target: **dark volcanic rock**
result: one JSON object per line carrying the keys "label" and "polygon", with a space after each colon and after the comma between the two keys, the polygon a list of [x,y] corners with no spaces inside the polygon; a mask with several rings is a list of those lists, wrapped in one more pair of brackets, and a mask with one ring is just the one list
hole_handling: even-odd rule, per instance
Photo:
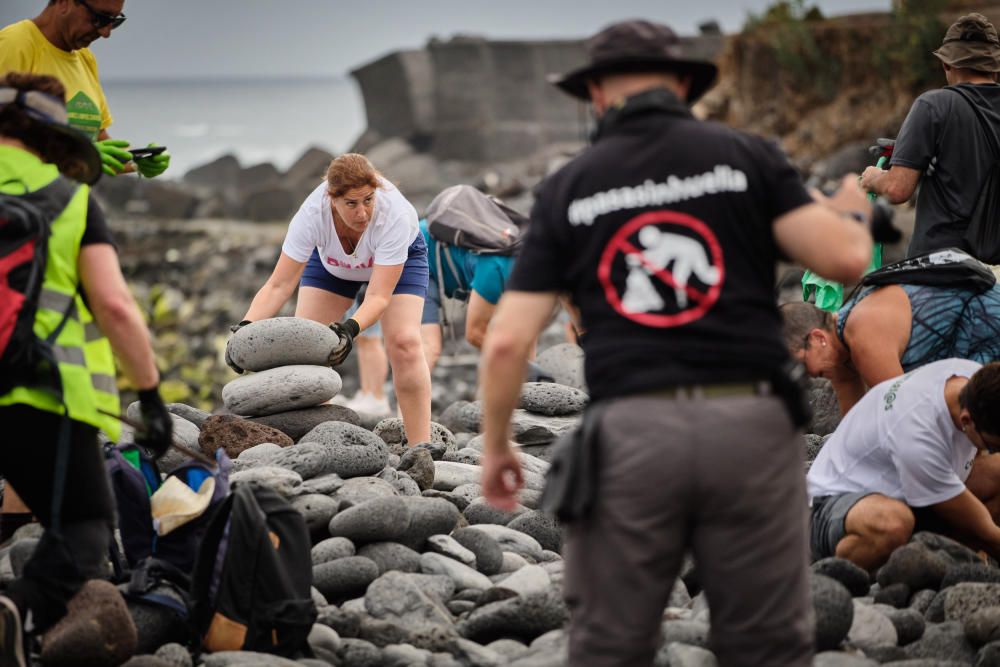
{"label": "dark volcanic rock", "polygon": [[92,580],[85,583],[79,592],[67,604],[68,614],[43,635],[41,657],[44,664],[71,667],[102,667],[121,664],[134,654],[138,641],[135,626],[124,601],[116,587],[109,582],[98,580]]}
{"label": "dark volcanic rock", "polygon": [[355,555],[356,550],[354,545],[349,539],[342,537],[332,537],[323,540],[314,545],[311,550],[311,557],[313,566],[334,560]]}
{"label": "dark volcanic rock", "polygon": [[375,475],[385,467],[388,457],[388,449],[384,442],[372,433],[358,426],[344,422],[325,422],[318,425],[303,436],[299,442],[317,442],[327,447],[330,451],[332,470],[345,479],[355,477]]}
{"label": "dark volcanic rock", "polygon": [[267,465],[278,466],[295,471],[305,480],[319,477],[336,472],[336,462],[329,448],[319,443],[303,442],[284,448],[267,459]]}
{"label": "dark volcanic rock", "polygon": [[851,595],[843,584],[824,575],[815,574],[811,575],[811,588],[816,624],[816,649],[820,651],[836,649],[848,634],[853,621],[854,610]]}
{"label": "dark volcanic rock", "polygon": [[455,505],[445,500],[437,498],[426,498],[421,496],[403,497],[404,502],[410,510],[410,521],[403,536],[397,541],[416,550],[422,550],[427,539],[433,535],[440,534],[449,534],[458,524],[461,515]]}
{"label": "dark volcanic rock", "polygon": [[980,562],[981,563],[967,563],[953,566],[948,569],[941,583],[941,589],[948,588],[960,583],[967,582],[987,583],[1000,584],[1000,569],[992,567]]}
{"label": "dark volcanic rock", "polygon": [[344,406],[325,404],[298,410],[294,410],[261,417],[255,417],[251,420],[280,430],[296,441],[300,440],[302,436],[320,424],[329,421],[336,421],[348,423],[360,426],[360,418],[354,411]]}
{"label": "dark volcanic rock", "polygon": [[[980,646],[992,642],[1000,640],[1000,606],[994,606],[981,609],[969,615],[964,622],[964,631],[966,636],[973,645]],[[1000,605],[1000,600],[996,602]]]}
{"label": "dark volcanic rock", "polygon": [[362,594],[370,583],[376,579],[379,574],[377,565],[370,559],[357,556],[351,556],[326,562],[314,567],[313,572],[314,586],[331,602],[350,598]]}
{"label": "dark volcanic rock", "polygon": [[923,636],[926,626],[925,619],[921,613],[914,609],[896,609],[882,606],[879,610],[887,616],[893,624],[896,630],[899,646],[905,646],[918,640]]}
{"label": "dark volcanic rock", "polygon": [[199,445],[202,451],[210,456],[214,456],[217,449],[223,448],[231,459],[235,459],[245,450],[263,443],[273,443],[285,448],[294,444],[291,438],[279,430],[232,415],[216,415],[205,420],[199,438]]}
{"label": "dark volcanic rock", "polygon": [[[905,584],[901,583],[897,583],[880,589],[874,594],[874,602],[887,605],[901,609],[907,606],[910,598],[910,588]],[[851,593],[857,596],[858,594]]]}
{"label": "dark volcanic rock", "polygon": [[812,565],[813,572],[827,576],[838,581],[844,585],[853,597],[866,596],[871,586],[870,577],[868,573],[850,561],[844,559],[832,557],[819,560]]}
{"label": "dark volcanic rock", "polygon": [[498,542],[494,538],[479,530],[471,527],[467,528],[459,528],[452,533],[452,537],[460,544],[471,551],[476,555],[476,568],[485,575],[493,575],[499,573],[503,562],[503,553]]}
{"label": "dark volcanic rock", "polygon": [[937,590],[946,572],[947,562],[941,557],[920,543],[909,543],[895,550],[886,563],[878,572],[877,577],[878,584],[883,588],[895,583],[904,583],[912,590],[918,590],[927,588]]}
{"label": "dark volcanic rock", "polygon": [[425,447],[409,448],[401,457],[398,470],[406,472],[417,484],[422,492],[432,487],[434,482],[435,469],[431,453]]}
{"label": "dark volcanic rock", "polygon": [[358,555],[371,559],[377,565],[380,576],[390,571],[398,571],[408,573],[415,573],[420,571],[420,554],[412,549],[396,542],[377,542],[363,545],[358,551]]}
{"label": "dark volcanic rock", "polygon": [[573,387],[552,383],[530,382],[522,385],[519,407],[534,413],[549,416],[561,416],[577,414],[583,411],[589,399],[586,393]]}
{"label": "dark volcanic rock", "polygon": [[976,658],[976,649],[967,641],[961,622],[947,622],[928,625],[922,638],[905,648],[906,653],[909,658],[926,658],[941,661],[947,660],[967,664],[971,663]]}
{"label": "dark volcanic rock", "polygon": [[329,531],[332,536],[341,536],[349,539],[357,545],[372,542],[394,541],[403,536],[410,524],[410,509],[401,497],[394,496],[390,497],[377,498],[351,507],[335,515],[329,523]]}
{"label": "dark volcanic rock", "polygon": [[[389,446],[391,452],[401,456],[406,453],[408,442],[403,425],[402,419],[395,417],[390,417],[381,420],[372,431]],[[431,422],[431,442],[444,444],[446,449],[453,449],[455,445],[455,436],[451,431],[439,423]]]}
{"label": "dark volcanic rock", "polygon": [[559,592],[551,588],[545,591],[524,596],[519,596],[485,605],[476,609],[465,619],[458,624],[458,631],[464,637],[483,643],[503,638],[512,638],[529,641],[551,630],[561,628],[568,618],[568,611]]}
{"label": "dark volcanic rock", "polygon": [[543,548],[561,554],[562,536],[561,529],[557,521],[549,515],[539,510],[530,510],[520,515],[507,524],[508,527],[526,534],[536,539]]}

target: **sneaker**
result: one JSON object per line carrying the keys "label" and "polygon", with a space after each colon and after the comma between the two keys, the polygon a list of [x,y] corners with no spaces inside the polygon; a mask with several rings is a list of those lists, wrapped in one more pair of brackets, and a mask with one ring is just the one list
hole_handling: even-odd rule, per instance
{"label": "sneaker", "polygon": [[27,667],[24,648],[24,637],[20,615],[16,606],[10,598],[0,595],[0,667]]}
{"label": "sneaker", "polygon": [[355,397],[348,402],[347,407],[358,413],[373,416],[388,416],[392,412],[387,398],[385,397],[378,399],[374,395],[363,392],[359,392]]}

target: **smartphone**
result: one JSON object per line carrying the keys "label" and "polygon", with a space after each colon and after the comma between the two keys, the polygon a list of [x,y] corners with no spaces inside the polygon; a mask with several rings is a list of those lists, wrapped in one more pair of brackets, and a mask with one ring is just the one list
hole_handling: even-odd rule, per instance
{"label": "smartphone", "polygon": [[151,147],[129,149],[129,153],[131,153],[133,160],[155,156],[160,154],[167,150],[165,146],[153,146]]}

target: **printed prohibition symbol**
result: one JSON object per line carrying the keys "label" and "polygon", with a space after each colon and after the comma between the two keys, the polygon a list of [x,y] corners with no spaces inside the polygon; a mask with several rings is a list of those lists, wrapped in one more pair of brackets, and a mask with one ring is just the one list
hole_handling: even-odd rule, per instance
{"label": "printed prohibition symbol", "polygon": [[[725,277],[722,249],[713,231],[703,222],[687,214],[671,211],[654,211],[641,214],[628,222],[614,234],[604,249],[598,267],[598,277],[604,289],[606,301],[621,315],[644,326],[667,328],[685,325],[703,317],[718,300]],[[700,289],[688,283],[692,276],[704,287]],[[615,268],[623,264],[624,268],[616,273]]]}

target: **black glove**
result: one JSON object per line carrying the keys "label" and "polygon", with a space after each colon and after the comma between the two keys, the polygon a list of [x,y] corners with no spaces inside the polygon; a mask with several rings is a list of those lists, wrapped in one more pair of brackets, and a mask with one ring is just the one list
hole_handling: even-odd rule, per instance
{"label": "black glove", "polygon": [[135,440],[137,445],[152,453],[155,459],[162,457],[168,450],[172,442],[173,424],[172,419],[158,392],[158,386],[154,388],[138,392],[143,430],[136,433]]}
{"label": "black glove", "polygon": [[[244,370],[234,362],[231,356],[230,347],[233,339],[231,336],[227,343],[225,354],[225,362],[233,371],[239,374],[243,374]],[[234,334],[243,327],[251,323],[249,320],[244,320],[239,323],[230,327],[230,331]]]}
{"label": "black glove", "polygon": [[329,357],[329,366],[335,367],[341,364],[345,361],[352,349],[353,345],[353,340],[360,332],[360,326],[358,322],[351,318],[342,323],[336,322],[329,325],[330,329],[336,333],[339,339],[338,343],[331,351]]}

